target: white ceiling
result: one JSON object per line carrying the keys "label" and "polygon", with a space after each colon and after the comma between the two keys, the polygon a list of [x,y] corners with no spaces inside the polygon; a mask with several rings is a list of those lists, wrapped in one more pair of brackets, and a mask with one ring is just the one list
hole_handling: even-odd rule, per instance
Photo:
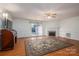
{"label": "white ceiling", "polygon": [[[0,6],[0,10],[5,10],[10,13],[11,16],[15,19],[27,19],[36,20],[40,20],[45,21],[43,20],[48,20],[61,19],[59,20],[71,17],[79,16],[79,4],[77,3],[1,3]],[[48,19],[44,17],[44,13],[50,10],[51,10],[54,12],[56,12],[57,16],[56,14],[56,18]]]}

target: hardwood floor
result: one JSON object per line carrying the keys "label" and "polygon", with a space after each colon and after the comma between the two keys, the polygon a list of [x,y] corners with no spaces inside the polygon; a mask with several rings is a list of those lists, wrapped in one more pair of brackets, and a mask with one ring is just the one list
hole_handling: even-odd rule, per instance
{"label": "hardwood floor", "polygon": [[[79,56],[79,41],[75,40],[68,39],[59,37],[56,38],[59,38],[61,40],[65,41],[65,42],[73,44],[73,46],[68,47],[57,51],[53,52],[50,53],[45,55],[46,56]],[[13,50],[5,51],[0,51],[0,56],[25,56],[26,55],[25,50],[25,43],[23,43],[29,39],[27,38],[21,38],[20,40],[19,38]],[[41,38],[43,37],[38,37]],[[48,37],[51,38],[53,37]]]}
{"label": "hardwood floor", "polygon": [[15,46],[13,50],[4,51],[0,51],[0,56],[24,56],[25,54],[25,49],[24,40],[20,39],[18,39],[17,44],[16,42]]}

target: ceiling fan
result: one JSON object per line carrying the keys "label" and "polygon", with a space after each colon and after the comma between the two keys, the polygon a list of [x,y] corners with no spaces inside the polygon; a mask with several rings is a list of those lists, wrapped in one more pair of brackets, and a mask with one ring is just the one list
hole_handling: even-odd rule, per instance
{"label": "ceiling fan", "polygon": [[51,11],[49,11],[45,13],[45,15],[48,19],[52,18],[56,18],[56,13]]}

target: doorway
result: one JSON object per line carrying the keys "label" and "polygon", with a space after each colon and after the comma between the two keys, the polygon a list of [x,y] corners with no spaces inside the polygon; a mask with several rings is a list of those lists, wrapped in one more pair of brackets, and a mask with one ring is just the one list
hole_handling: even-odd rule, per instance
{"label": "doorway", "polygon": [[33,24],[32,22],[31,27],[32,36],[41,36],[43,33],[42,29],[43,30],[42,28],[42,24],[34,23]]}

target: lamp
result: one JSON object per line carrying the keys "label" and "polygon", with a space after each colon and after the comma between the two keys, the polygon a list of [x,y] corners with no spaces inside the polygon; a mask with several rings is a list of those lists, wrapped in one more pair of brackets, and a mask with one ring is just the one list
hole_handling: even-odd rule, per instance
{"label": "lamp", "polygon": [[2,15],[4,19],[4,25],[5,23],[4,27],[7,28],[7,25],[8,13],[3,13]]}
{"label": "lamp", "polygon": [[8,13],[4,13],[2,14],[4,19],[5,17],[7,20],[8,16]]}

